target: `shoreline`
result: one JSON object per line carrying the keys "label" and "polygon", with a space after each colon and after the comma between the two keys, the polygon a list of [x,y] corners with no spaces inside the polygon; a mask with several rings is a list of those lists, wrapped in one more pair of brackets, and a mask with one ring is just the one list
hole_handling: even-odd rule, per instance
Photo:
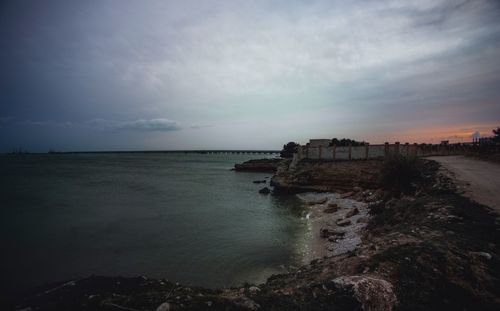
{"label": "shoreline", "polygon": [[[372,310],[376,311],[405,310],[447,310],[466,309],[498,310],[500,299],[497,285],[500,278],[500,241],[497,233],[500,228],[488,208],[462,196],[450,179],[442,175],[436,162],[426,161],[421,173],[424,177],[417,185],[414,193],[395,197],[383,188],[363,188],[352,185],[352,180],[346,180],[348,186],[338,192],[303,192],[297,195],[306,207],[308,226],[303,265],[281,274],[271,275],[264,284],[244,284],[236,287],[212,289],[184,286],[163,280],[140,278],[93,277],[69,283],[46,295],[26,297],[20,307],[42,306],[39,310],[97,309],[107,310],[111,307],[130,310],[303,310]],[[312,168],[316,173],[333,167],[331,163],[317,164]]]}

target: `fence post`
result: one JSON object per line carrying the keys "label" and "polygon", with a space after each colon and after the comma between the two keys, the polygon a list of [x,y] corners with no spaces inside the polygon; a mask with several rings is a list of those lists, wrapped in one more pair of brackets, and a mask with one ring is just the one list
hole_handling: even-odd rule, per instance
{"label": "fence post", "polygon": [[369,143],[366,143],[365,146],[365,158],[368,159],[369,157]]}
{"label": "fence post", "polygon": [[395,154],[399,154],[400,148],[399,149],[400,145],[400,142],[395,142]]}
{"label": "fence post", "polygon": [[389,155],[389,144],[390,143],[386,142],[384,144],[384,157],[388,157]]}
{"label": "fence post", "polygon": [[352,145],[353,144],[349,143],[348,150],[348,159],[351,160],[352,156]]}

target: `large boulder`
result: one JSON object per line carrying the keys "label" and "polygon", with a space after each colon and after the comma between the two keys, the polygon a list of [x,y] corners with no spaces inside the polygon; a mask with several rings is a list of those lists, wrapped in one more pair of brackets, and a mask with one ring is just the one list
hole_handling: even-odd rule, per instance
{"label": "large boulder", "polygon": [[392,286],[388,281],[382,279],[366,276],[342,276],[333,280],[334,286],[339,290],[352,293],[353,297],[361,304],[363,310],[368,311],[392,311],[397,302],[397,299]]}

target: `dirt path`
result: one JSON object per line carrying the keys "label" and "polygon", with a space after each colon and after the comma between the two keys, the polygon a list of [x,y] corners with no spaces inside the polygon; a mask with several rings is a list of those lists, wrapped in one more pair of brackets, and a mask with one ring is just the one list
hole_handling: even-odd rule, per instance
{"label": "dirt path", "polygon": [[428,158],[439,162],[447,170],[460,188],[465,191],[465,195],[478,202],[494,209],[500,216],[500,164],[493,163],[470,158],[462,156],[441,156]]}

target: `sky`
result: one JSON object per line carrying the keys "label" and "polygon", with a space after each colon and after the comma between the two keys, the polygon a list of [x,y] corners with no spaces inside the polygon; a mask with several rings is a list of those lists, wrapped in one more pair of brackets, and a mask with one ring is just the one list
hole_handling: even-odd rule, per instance
{"label": "sky", "polygon": [[2,0],[0,7],[0,152],[9,152],[18,147],[32,152],[102,150],[256,149],[279,149],[288,141],[305,143],[311,138],[345,137],[376,143],[390,142],[435,143],[445,140],[456,142],[472,141],[472,137],[489,136],[492,129],[500,125],[500,1],[443,1],[439,0],[397,1],[302,1],[288,0],[266,1],[215,0],[143,1]]}

